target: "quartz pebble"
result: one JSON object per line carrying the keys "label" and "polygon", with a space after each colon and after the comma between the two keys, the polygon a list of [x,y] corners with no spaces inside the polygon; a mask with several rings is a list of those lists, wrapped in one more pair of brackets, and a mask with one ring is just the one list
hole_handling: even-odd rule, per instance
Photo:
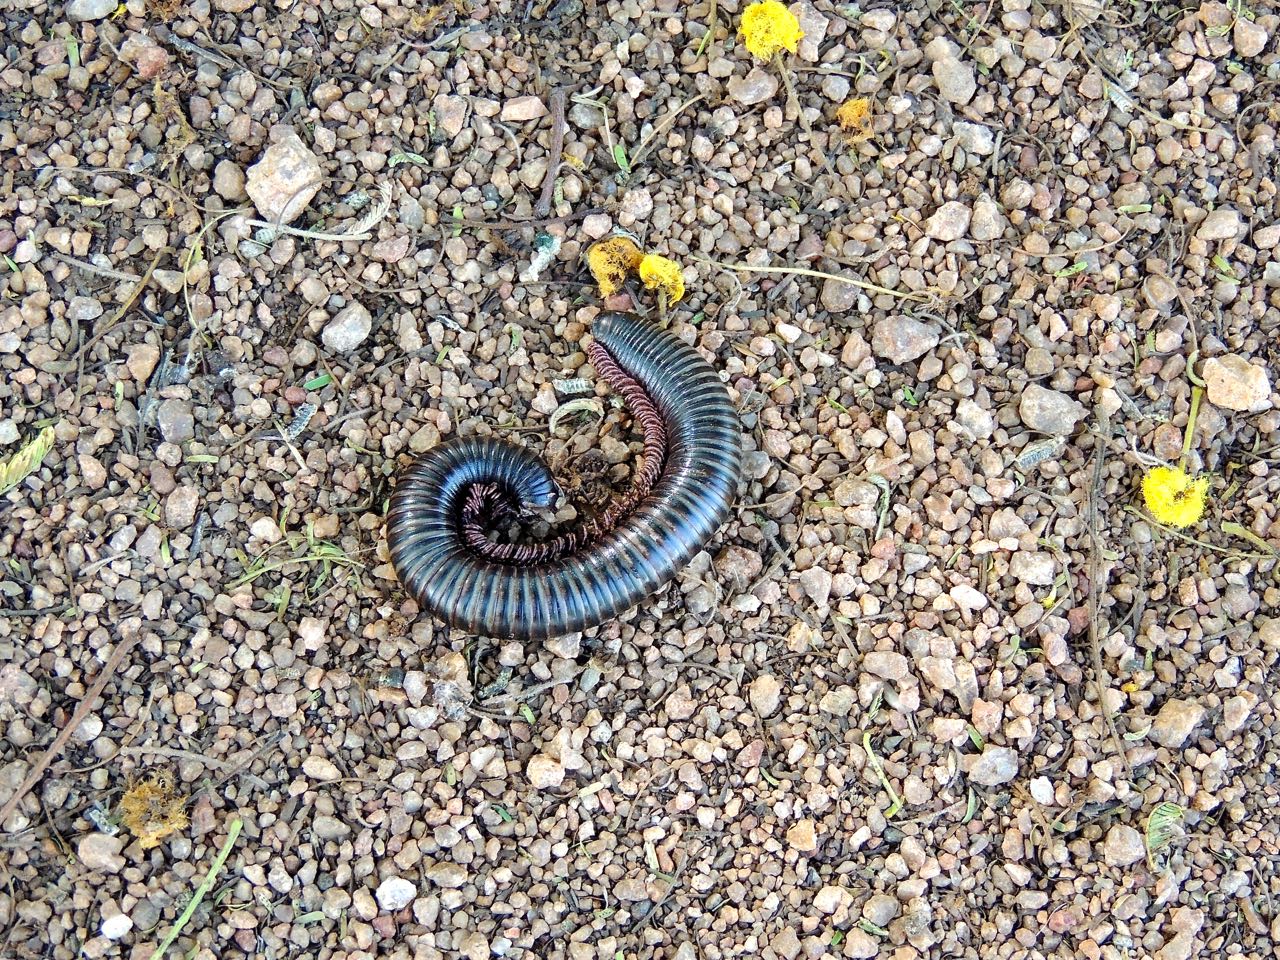
{"label": "quartz pebble", "polygon": [[779,83],[775,72],[761,67],[755,67],[744,77],[732,77],[727,84],[729,95],[736,101],[745,106],[751,106],[771,99],[777,92]]}
{"label": "quartz pebble", "polygon": [[749,690],[749,698],[753,708],[763,717],[770,717],[778,710],[781,696],[781,685],[775,676],[768,674],[762,674],[752,681]]}
{"label": "quartz pebble", "polygon": [[117,913],[105,918],[102,922],[100,929],[101,935],[110,940],[121,940],[132,930],[134,924],[130,917],[121,913]]}
{"label": "quartz pebble", "polygon": [[1018,772],[1019,760],[1017,751],[1007,747],[996,747],[988,746],[969,769],[969,777],[976,783],[983,786],[997,786],[1009,782],[1015,778]]}
{"label": "quartz pebble", "polygon": [[126,861],[121,852],[124,846],[125,838],[120,835],[110,836],[103,833],[89,833],[81,839],[77,847],[77,856],[85,868],[92,871],[100,871],[112,874],[117,873],[124,868]]}
{"label": "quartz pebble", "polygon": [[1192,733],[1199,725],[1205,713],[1204,708],[1194,701],[1178,698],[1174,698],[1165,702],[1156,716],[1148,734],[1149,739],[1155,743],[1173,749],[1182,747]]}

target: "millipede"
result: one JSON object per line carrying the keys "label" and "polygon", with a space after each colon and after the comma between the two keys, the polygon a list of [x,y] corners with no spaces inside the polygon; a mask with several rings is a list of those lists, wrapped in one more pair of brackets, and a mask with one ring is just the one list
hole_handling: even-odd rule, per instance
{"label": "millipede", "polygon": [[741,479],[741,425],[728,391],[711,365],[693,348],[671,334],[633,315],[612,313],[595,318],[587,354],[598,375],[621,397],[643,433],[644,450],[629,489],[597,516],[545,541],[500,540],[490,529],[553,507],[561,491],[547,466],[531,452],[507,441],[473,437],[448,440],[421,455],[399,475],[388,507],[387,542],[396,576],[418,605],[451,626],[487,637],[536,641],[588,629],[616,617],[665,585],[713,536],[728,517]]}

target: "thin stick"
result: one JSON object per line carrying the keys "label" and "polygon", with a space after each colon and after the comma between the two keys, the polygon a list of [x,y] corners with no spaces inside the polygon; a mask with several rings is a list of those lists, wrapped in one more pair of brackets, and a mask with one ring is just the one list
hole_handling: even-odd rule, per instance
{"label": "thin stick", "polygon": [[182,759],[198,762],[207,767],[222,771],[231,771],[236,772],[240,769],[237,765],[227,761],[186,750],[156,745],[142,745],[140,746],[124,746],[117,751],[116,756],[124,755],[137,756],[150,754],[175,759]]}
{"label": "thin stick", "polygon": [[4,824],[15,811],[23,798],[41,779],[44,773],[91,710],[94,703],[125,657],[131,650],[139,637],[139,630],[130,631],[115,648],[96,679],[77,707],[69,721],[45,751],[19,788],[0,810],[0,825]]}
{"label": "thin stick", "polygon": [[52,615],[61,615],[72,608],[73,604],[65,604],[58,607],[10,609],[0,609],[0,617],[35,617],[47,614]]}
{"label": "thin stick", "polygon": [[671,126],[682,112],[705,99],[705,95],[699,94],[668,113],[663,118],[643,140],[635,153],[630,160],[630,164],[633,169],[638,166],[653,148],[658,136]]}
{"label": "thin stick", "polygon": [[113,328],[128,311],[148,284],[155,270],[165,253],[172,251],[166,246],[159,251],[124,303],[101,329],[78,350],[77,359],[82,360],[85,353]]}
{"label": "thin stick", "polygon": [[825,152],[818,144],[811,124],[800,105],[791,77],[780,51],[775,57],[775,65],[779,73],[787,95],[788,105],[796,114],[798,121],[808,136],[811,148],[816,151],[827,172],[833,177],[837,175]]}
{"label": "thin stick", "polygon": [[854,278],[800,267],[785,267],[755,266],[743,263],[722,263],[703,257],[694,257],[693,259],[724,270],[805,276],[818,279],[829,280],[846,283],[872,292],[885,294],[911,302],[929,303],[932,299],[928,294],[897,291]]}
{"label": "thin stick", "polygon": [[547,169],[542,186],[540,198],[534,208],[534,213],[537,218],[547,217],[551,212],[567,127],[565,112],[567,93],[565,87],[559,87],[552,92],[550,99],[550,108],[553,124],[551,142]]}
{"label": "thin stick", "polygon": [[1127,774],[1132,778],[1133,772],[1127,757],[1124,742],[1120,735],[1106,696],[1109,689],[1109,679],[1104,669],[1101,651],[1099,598],[1102,560],[1099,512],[1106,446],[1111,434],[1110,418],[1104,415],[1100,419],[1093,475],[1089,493],[1087,517],[1090,540],[1089,569],[1089,640],[1098,704]]}
{"label": "thin stick", "polygon": [[1153,517],[1142,511],[1130,505],[1125,507],[1126,512],[1133,514],[1149,524],[1159,529],[1167,535],[1186,543],[1225,555],[1234,559],[1251,560],[1270,560],[1275,559],[1275,554],[1251,553],[1235,550],[1189,536],[1168,525],[1161,523]]}
{"label": "thin stick", "polygon": [[1187,424],[1184,434],[1184,440],[1179,465],[1185,468],[1194,440],[1195,428],[1202,396],[1204,392],[1203,388],[1199,386],[1193,386]]}
{"label": "thin stick", "polygon": [[74,258],[67,255],[55,252],[53,255],[55,259],[59,260],[87,273],[103,276],[111,279],[128,282],[138,282],[142,279],[137,275],[98,266],[91,263]]}
{"label": "thin stick", "polygon": [[[641,919],[634,923],[630,931],[632,933],[637,933],[647,926],[671,897],[678,885],[680,880],[686,869],[692,861],[693,853],[687,852],[684,858],[670,878],[667,888],[658,901]],[[699,848],[699,854],[705,848],[705,844]]]}
{"label": "thin stick", "polygon": [[227,840],[219,852],[204,879],[196,890],[189,903],[164,939],[151,956],[150,960],[163,960],[164,955],[179,935],[205,896],[213,886],[218,874],[229,855],[240,833],[243,823],[239,817],[231,822]]}

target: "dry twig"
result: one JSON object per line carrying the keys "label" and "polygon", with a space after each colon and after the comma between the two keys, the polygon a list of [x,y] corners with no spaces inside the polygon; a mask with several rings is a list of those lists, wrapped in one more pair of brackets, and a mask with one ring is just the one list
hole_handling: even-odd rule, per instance
{"label": "dry twig", "polygon": [[555,185],[558,178],[567,127],[565,112],[567,90],[563,87],[559,87],[550,96],[550,107],[553,123],[552,136],[547,169],[542,186],[540,198],[534,208],[535,217],[540,218],[546,217],[550,214],[554,201]]}
{"label": "dry twig", "polygon": [[1087,517],[1090,545],[1088,573],[1089,589],[1089,640],[1098,704],[1127,774],[1132,777],[1133,772],[1128,760],[1124,742],[1118,731],[1114,715],[1107,701],[1108,679],[1104,669],[1101,651],[1099,600],[1102,574],[1102,555],[1099,506],[1101,497],[1106,446],[1111,433],[1109,416],[1100,416],[1094,467],[1088,497]]}
{"label": "dry twig", "polygon": [[26,794],[39,783],[45,771],[59,754],[67,742],[90,712],[94,703],[123,660],[138,640],[140,633],[136,627],[128,628],[122,626],[122,637],[70,719],[36,763],[24,781],[0,810],[0,825],[4,824],[15,811]]}

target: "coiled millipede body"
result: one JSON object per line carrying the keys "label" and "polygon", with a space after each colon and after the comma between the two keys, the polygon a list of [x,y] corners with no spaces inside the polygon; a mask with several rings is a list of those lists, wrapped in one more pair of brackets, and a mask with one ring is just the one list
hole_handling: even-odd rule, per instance
{"label": "coiled millipede body", "polygon": [[399,476],[390,503],[387,524],[388,547],[398,578],[420,605],[450,625],[483,636],[534,641],[579,631],[608,621],[659,589],[704,546],[728,517],[741,475],[741,425],[728,393],[715,371],[691,346],[636,317],[608,313],[594,320],[588,354],[599,375],[621,395],[644,432],[644,456],[630,491],[598,517],[555,539],[534,543],[499,543],[486,532],[493,521],[553,506],[560,490],[547,467],[527,450],[503,441],[475,437],[445,442],[422,455]]}

